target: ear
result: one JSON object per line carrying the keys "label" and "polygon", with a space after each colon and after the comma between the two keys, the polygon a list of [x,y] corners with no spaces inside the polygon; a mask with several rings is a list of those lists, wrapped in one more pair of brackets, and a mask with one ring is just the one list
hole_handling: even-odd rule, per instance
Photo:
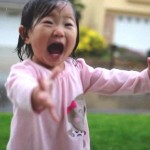
{"label": "ear", "polygon": [[21,37],[24,41],[26,44],[30,44],[30,41],[27,31],[23,25],[20,25],[19,28],[19,33]]}

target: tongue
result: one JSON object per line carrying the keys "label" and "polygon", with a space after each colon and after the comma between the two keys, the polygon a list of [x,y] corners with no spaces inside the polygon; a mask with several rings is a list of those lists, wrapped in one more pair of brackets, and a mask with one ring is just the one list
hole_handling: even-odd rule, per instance
{"label": "tongue", "polygon": [[54,50],[52,50],[48,53],[50,54],[52,58],[56,59],[61,55],[61,51],[56,49]]}
{"label": "tongue", "polygon": [[54,49],[56,50],[52,50],[48,53],[53,54],[60,54],[62,52],[60,50]]}

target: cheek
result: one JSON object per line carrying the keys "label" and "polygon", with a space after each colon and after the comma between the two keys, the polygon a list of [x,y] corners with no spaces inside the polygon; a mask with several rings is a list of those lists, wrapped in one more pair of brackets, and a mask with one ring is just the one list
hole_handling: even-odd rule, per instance
{"label": "cheek", "polygon": [[73,32],[68,39],[69,43],[70,43],[70,47],[72,47],[72,49],[73,49],[76,43],[77,33],[75,32]]}
{"label": "cheek", "polygon": [[43,36],[45,35],[41,32],[42,33],[37,32],[39,33],[35,33],[32,37],[31,41],[31,45],[34,47],[42,47],[46,44],[47,40],[46,36]]}
{"label": "cheek", "polygon": [[76,42],[77,36],[77,31],[76,29],[73,33],[73,37],[75,42]]}
{"label": "cheek", "polygon": [[42,41],[43,40],[44,41],[47,37],[48,39],[49,33],[45,28],[43,28],[38,26],[36,27],[35,27],[33,32],[32,33],[33,35],[32,36],[35,40],[39,41],[38,40]]}

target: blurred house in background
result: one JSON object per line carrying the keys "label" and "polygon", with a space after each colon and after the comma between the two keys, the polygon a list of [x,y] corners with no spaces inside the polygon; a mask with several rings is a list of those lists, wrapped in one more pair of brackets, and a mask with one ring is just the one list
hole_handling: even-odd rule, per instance
{"label": "blurred house in background", "polygon": [[145,55],[150,48],[150,0],[97,0],[83,0],[81,1],[85,4],[85,8],[81,22],[81,25],[86,26],[88,26],[95,29],[100,33],[104,35],[108,43],[123,47],[139,52]]}
{"label": "blurred house in background", "polygon": [[[96,30],[100,33],[103,34],[109,44],[112,44],[130,49],[141,53],[146,54],[150,47],[150,9],[150,0],[93,0],[80,0],[85,6],[82,17],[81,21],[81,25],[90,27]],[[23,6],[28,0],[0,0],[0,40],[0,47],[14,48],[16,45],[18,37],[18,27],[20,20],[21,10]]]}

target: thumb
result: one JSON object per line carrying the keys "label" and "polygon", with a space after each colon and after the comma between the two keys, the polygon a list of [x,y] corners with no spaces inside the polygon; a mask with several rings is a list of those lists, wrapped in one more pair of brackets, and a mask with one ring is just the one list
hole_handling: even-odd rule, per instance
{"label": "thumb", "polygon": [[56,112],[56,108],[54,103],[53,102],[52,98],[48,95],[44,94],[43,99],[42,101],[41,99],[41,105],[43,105],[43,107],[47,109],[50,113],[50,114],[54,121],[59,122],[60,119],[59,118]]}
{"label": "thumb", "polygon": [[50,113],[54,121],[59,122],[60,120],[60,119],[57,113],[56,112],[55,107],[51,107],[49,110]]}

